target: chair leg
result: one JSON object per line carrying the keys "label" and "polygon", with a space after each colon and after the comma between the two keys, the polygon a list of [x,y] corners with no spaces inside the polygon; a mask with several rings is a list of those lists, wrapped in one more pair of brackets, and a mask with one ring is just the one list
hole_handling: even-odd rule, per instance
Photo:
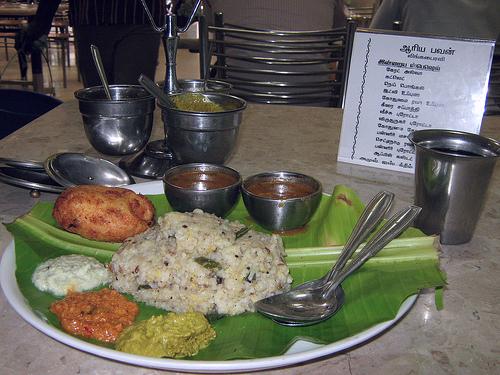
{"label": "chair leg", "polygon": [[63,87],[66,88],[67,88],[67,81],[66,62],[66,44],[64,40],[62,41],[61,42],[61,49],[62,47],[61,55],[63,75]]}
{"label": "chair leg", "polygon": [[5,51],[6,59],[8,62],[9,58],[9,54],[8,49],[7,39],[8,38],[4,37],[4,43]]}
{"label": "chair leg", "polygon": [[77,72],[77,81],[79,82],[83,81],[81,79],[81,76],[79,68],[78,59],[78,49],[76,43],[74,45],[75,60],[75,64]]}
{"label": "chair leg", "polygon": [[66,52],[67,66],[69,67],[71,66],[70,61],[70,43],[68,38],[65,42],[66,48]]}
{"label": "chair leg", "polygon": [[21,80],[27,81],[27,76],[28,62],[26,54],[23,52],[18,52],[18,61],[19,69]]}
{"label": "chair leg", "polygon": [[50,43],[51,43],[53,42],[49,40],[47,44],[47,48],[45,49],[46,57],[47,55],[47,59],[49,66],[52,62],[52,60],[50,50]]}

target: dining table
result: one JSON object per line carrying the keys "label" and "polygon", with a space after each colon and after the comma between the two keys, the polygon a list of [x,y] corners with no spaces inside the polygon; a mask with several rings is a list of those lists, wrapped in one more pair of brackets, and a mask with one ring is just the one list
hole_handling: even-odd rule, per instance
{"label": "dining table", "polygon": [[[36,14],[39,5],[35,2],[28,3],[26,2],[8,1],[0,1],[0,20],[16,20],[20,22],[30,22]],[[29,59],[31,65],[32,79],[31,83],[35,92],[44,92],[43,59],[42,60],[43,54],[39,49],[35,49],[31,52],[31,56]],[[13,81],[13,82],[25,85],[23,81],[27,81],[27,70],[20,61],[21,81]],[[59,6],[58,12],[67,11],[68,5],[64,3]],[[20,54],[17,58],[23,59],[27,62],[28,60],[24,54]]]}
{"label": "dining table", "polygon": [[35,15],[37,11],[38,4],[34,3],[28,3],[8,1],[0,1],[0,13],[2,16],[15,17],[30,17]]}
{"label": "dining table", "polygon": [[[15,19],[19,21],[31,21],[37,12],[38,4],[34,3],[11,2],[3,1],[0,4],[0,19]],[[36,49],[32,51],[30,60],[31,66],[33,90],[37,92],[43,92],[43,75],[42,52]],[[26,71],[27,69],[20,63],[21,81],[27,81]],[[25,54],[19,54],[17,58],[27,60]]]}
{"label": "dining table", "polygon": [[[434,290],[422,290],[411,307],[398,321],[372,338],[332,354],[287,366],[261,370],[266,374],[372,374],[487,374],[500,373],[500,172],[500,163],[496,163],[482,213],[472,240],[464,245],[439,245],[440,266],[446,275],[442,310],[436,307]],[[380,190],[389,190],[395,194],[394,211],[414,202],[414,174],[339,162],[337,157],[343,112],[341,108],[255,104],[249,103],[244,112],[235,149],[227,165],[239,171],[243,178],[263,171],[286,170],[308,174],[321,181],[324,192],[331,193],[337,184],[350,186],[365,203]],[[23,320],[9,304],[5,295],[0,294],[0,372],[5,375],[32,374],[66,375],[71,374],[165,374],[169,371],[132,365],[85,352],[66,345],[44,334]],[[66,152],[84,153],[117,162],[119,158],[102,155],[93,149],[86,137],[77,101],[69,100],[0,141],[0,157],[27,160],[43,161],[55,153]],[[27,212],[38,202],[53,202],[59,195],[43,191],[39,196],[21,187],[0,182],[0,222],[9,223]],[[500,139],[500,116],[484,116],[480,134],[496,139]],[[161,139],[164,133],[161,114],[157,108],[151,140]],[[10,239],[6,229],[0,225],[3,248]],[[136,183],[148,180],[136,178]]]}

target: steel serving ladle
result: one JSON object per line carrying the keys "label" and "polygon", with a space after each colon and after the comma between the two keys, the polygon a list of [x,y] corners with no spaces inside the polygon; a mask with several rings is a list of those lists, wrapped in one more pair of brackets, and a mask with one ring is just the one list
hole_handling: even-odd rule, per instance
{"label": "steel serving ladle", "polygon": [[[369,259],[375,255],[391,241],[404,231],[413,221],[420,212],[422,208],[411,205],[392,216],[384,225],[368,242],[349,264],[341,268],[335,265],[325,278],[319,279],[317,284],[309,283],[309,287],[300,286],[288,292],[266,298],[255,303],[256,310],[280,324],[290,326],[303,326],[315,324],[330,318],[341,308],[344,302],[344,293],[341,284],[347,277],[357,270]],[[352,253],[352,248],[345,246],[338,260],[348,259],[347,254]]]}

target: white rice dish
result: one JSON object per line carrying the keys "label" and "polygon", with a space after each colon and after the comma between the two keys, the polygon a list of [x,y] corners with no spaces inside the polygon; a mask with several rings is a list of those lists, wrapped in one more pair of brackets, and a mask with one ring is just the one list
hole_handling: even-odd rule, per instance
{"label": "white rice dish", "polygon": [[64,296],[70,291],[79,292],[93,289],[101,285],[110,283],[112,279],[112,273],[101,263],[96,259],[91,257],[80,255],[64,255],[59,257],[50,259],[38,265],[32,276],[32,281],[36,288],[44,292],[48,292],[58,296]]}
{"label": "white rice dish", "polygon": [[292,280],[287,266],[283,259],[285,254],[281,238],[276,235],[269,235],[251,230],[237,240],[236,233],[244,227],[241,223],[225,220],[198,210],[191,213],[170,212],[158,219],[158,224],[145,232],[127,240],[113,257],[110,268],[115,277],[111,286],[120,292],[132,294],[136,300],[167,310],[177,312],[186,312],[190,311],[233,315],[254,310],[253,303],[260,299],[289,290]]}

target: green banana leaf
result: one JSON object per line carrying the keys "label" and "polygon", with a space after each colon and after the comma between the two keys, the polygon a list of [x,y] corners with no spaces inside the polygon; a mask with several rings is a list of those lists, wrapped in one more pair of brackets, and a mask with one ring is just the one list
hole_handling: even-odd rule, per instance
{"label": "green banana leaf", "polygon": [[[379,323],[393,319],[406,298],[417,293],[424,288],[442,288],[445,283],[445,278],[439,267],[438,255],[434,243],[436,238],[426,236],[416,228],[410,228],[401,235],[342,284],[346,295],[345,304],[339,312],[327,321],[308,327],[283,327],[257,313],[246,313],[241,315],[221,318],[212,322],[218,337],[206,348],[190,359],[197,360],[220,360],[260,358],[281,355],[295,342],[300,339],[322,344],[327,344],[351,336]],[[53,203],[39,203],[29,213],[6,225],[15,238],[16,276],[20,290],[33,310],[54,326],[60,328],[58,320],[49,310],[49,306],[56,298],[35,288],[31,281],[31,275],[38,264],[46,259],[69,253],[75,253],[93,256],[103,262],[108,262],[119,247],[118,243],[107,243],[88,240],[60,229],[52,217]],[[338,185],[332,195],[324,195],[317,212],[303,231],[283,234],[289,268],[295,285],[321,276],[328,271],[342,249],[341,244],[345,243],[364,206],[355,192],[345,186]],[[241,200],[227,218],[237,220],[257,230],[264,231],[251,219]],[[163,194],[149,196],[159,217],[171,209]],[[140,303],[140,320],[166,312]],[[112,346],[95,341],[90,342],[106,347]]]}

